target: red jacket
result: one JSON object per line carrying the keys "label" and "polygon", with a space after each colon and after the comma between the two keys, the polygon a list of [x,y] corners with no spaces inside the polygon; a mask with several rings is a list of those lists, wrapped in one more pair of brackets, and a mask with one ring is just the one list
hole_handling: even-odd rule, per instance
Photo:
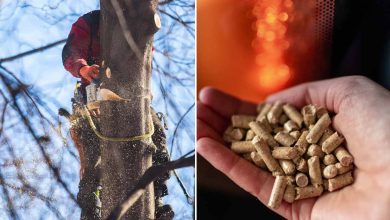
{"label": "red jacket", "polygon": [[[66,43],[64,47],[62,52],[62,56],[63,64],[66,70],[70,72],[74,77],[80,77],[79,71],[81,67],[88,65],[96,64],[100,66],[100,43],[99,24],[100,10],[96,10],[86,14],[82,16],[73,24]],[[82,79],[82,83],[86,85],[88,82],[84,79]]]}

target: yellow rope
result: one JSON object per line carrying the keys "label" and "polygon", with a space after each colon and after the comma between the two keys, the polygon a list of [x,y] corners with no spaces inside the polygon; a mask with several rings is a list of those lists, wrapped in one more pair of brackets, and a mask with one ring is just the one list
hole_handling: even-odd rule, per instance
{"label": "yellow rope", "polygon": [[154,128],[152,120],[150,120],[150,126],[149,124],[150,129],[149,133],[144,134],[131,137],[122,138],[112,137],[107,137],[103,135],[98,131],[86,106],[83,107],[84,114],[82,115],[86,117],[88,121],[90,126],[94,132],[96,136],[97,136],[101,139],[106,141],[119,142],[129,142],[143,140],[149,138],[153,135],[154,131]]}

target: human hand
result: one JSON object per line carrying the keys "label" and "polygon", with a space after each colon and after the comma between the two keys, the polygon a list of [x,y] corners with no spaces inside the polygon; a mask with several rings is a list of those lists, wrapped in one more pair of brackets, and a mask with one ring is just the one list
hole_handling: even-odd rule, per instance
{"label": "human hand", "polygon": [[[321,197],[294,201],[293,205],[283,201],[281,206],[274,211],[286,218],[293,219],[388,219],[390,215],[390,180],[389,176],[390,162],[390,92],[364,77],[358,76],[351,76],[303,84],[286,90],[270,96],[267,101],[272,102],[279,100],[294,105],[299,108],[310,103],[325,107],[336,114],[333,120],[333,127],[345,136],[349,152],[353,155],[356,168],[354,172],[355,183],[338,191],[324,194]],[[226,147],[222,139],[222,135],[229,122],[231,114],[256,114],[256,104],[242,101],[211,88],[207,88],[200,91],[197,109],[197,121],[198,129],[197,152],[207,160],[216,168],[225,174],[242,188],[258,198],[262,203],[266,204],[269,198],[274,180],[271,175],[248,162],[235,154]]]}
{"label": "human hand", "polygon": [[91,66],[85,66],[81,67],[79,73],[80,71],[80,76],[85,79],[90,83],[91,83],[93,79],[97,77],[99,74],[99,66],[95,64]]}

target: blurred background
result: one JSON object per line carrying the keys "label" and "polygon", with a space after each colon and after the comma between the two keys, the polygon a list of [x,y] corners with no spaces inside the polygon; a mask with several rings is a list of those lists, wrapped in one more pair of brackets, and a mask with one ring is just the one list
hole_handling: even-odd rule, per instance
{"label": "blurred background", "polygon": [[[257,103],[262,101],[268,95],[288,87],[304,82],[348,75],[365,75],[387,88],[390,89],[390,2],[385,0],[310,0],[306,1],[288,0],[244,0],[240,1],[230,0],[197,0],[197,91],[206,86],[212,86],[239,98]],[[199,156],[197,165],[198,197],[198,219],[281,219],[264,206],[255,198],[243,191]]]}
{"label": "blurred background", "polygon": [[[60,107],[71,110],[71,100],[77,79],[65,70],[62,64],[61,53],[72,24],[83,14],[100,8],[99,0],[82,1],[72,0],[0,0],[0,213],[0,219],[80,219],[80,209],[72,198],[76,197],[78,191],[79,175],[79,157],[68,132],[70,126],[65,118],[59,118],[57,112]],[[166,115],[169,129],[166,134],[172,161],[194,150],[195,141],[194,132],[195,74],[194,70],[195,52],[195,1],[168,0],[161,1],[158,8],[162,23],[162,27],[155,36],[152,82],[153,101],[152,106],[158,111]],[[194,206],[194,167],[177,170],[182,186],[174,175],[168,182],[169,195],[163,198],[165,203],[171,204],[176,215],[174,219],[192,219]]]}

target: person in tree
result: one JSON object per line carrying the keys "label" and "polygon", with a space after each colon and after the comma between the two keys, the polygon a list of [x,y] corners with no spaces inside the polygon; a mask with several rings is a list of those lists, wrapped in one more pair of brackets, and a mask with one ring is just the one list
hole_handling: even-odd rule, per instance
{"label": "person in tree", "polygon": [[[73,24],[66,43],[62,52],[62,58],[65,69],[70,72],[73,76],[81,79],[81,85],[77,88],[83,96],[83,104],[86,104],[86,94],[85,87],[98,77],[99,73],[99,64],[101,63],[100,52],[100,36],[99,32],[100,10],[95,10],[83,15]],[[78,200],[83,211],[81,219],[89,219],[95,207],[94,203],[83,204],[83,201],[94,200],[94,190],[100,183],[100,169],[96,169],[96,164],[100,155],[96,155],[99,147],[99,142],[98,138],[91,130],[86,122],[80,126],[78,130],[71,130],[71,135],[79,152],[81,168],[80,169],[80,192],[78,196]],[[153,156],[153,164],[156,165],[169,161],[169,156],[167,152],[166,139],[163,126],[161,124],[160,118],[152,108],[151,111],[155,131],[151,138],[157,149]],[[156,203],[156,219],[171,219],[174,214],[170,206],[162,204],[161,197],[165,196],[168,192],[165,182],[171,176],[167,173],[156,180],[154,184]],[[85,193],[80,193],[83,186],[87,189]]]}
{"label": "person in tree", "polygon": [[63,50],[62,56],[63,62],[65,69],[71,73],[75,77],[81,78],[81,82],[84,86],[89,84],[93,79],[97,77],[99,73],[100,55],[100,37],[99,30],[100,10],[96,10],[86,14],[82,16],[73,24],[66,43]]}

